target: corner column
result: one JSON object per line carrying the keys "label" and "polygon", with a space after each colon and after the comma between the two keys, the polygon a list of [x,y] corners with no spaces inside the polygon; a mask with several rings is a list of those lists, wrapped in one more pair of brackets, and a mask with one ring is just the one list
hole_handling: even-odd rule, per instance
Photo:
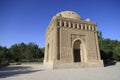
{"label": "corner column", "polygon": [[44,59],[44,63],[48,62],[47,61],[47,45],[45,43],[45,52]]}
{"label": "corner column", "polygon": [[98,38],[97,31],[95,31],[95,38],[96,42],[97,54],[98,60],[101,60],[100,55],[100,51],[98,42]]}
{"label": "corner column", "polygon": [[58,30],[57,26],[54,26],[54,39],[53,37],[54,41],[53,44],[54,42],[53,47],[53,53],[54,51],[53,56],[53,61],[56,61],[57,60],[58,50]]}

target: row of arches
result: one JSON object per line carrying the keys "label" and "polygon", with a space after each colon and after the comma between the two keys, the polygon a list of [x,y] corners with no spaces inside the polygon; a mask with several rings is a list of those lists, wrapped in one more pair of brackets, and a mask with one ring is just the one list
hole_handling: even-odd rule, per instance
{"label": "row of arches", "polygon": [[73,22],[62,21],[58,21],[57,26],[59,26],[66,27],[79,29],[86,30],[96,31],[96,27],[92,25],[84,24],[77,23]]}

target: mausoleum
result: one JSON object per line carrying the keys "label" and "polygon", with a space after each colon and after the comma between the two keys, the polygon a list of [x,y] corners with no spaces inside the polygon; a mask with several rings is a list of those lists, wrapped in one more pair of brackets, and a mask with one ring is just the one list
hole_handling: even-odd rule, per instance
{"label": "mausoleum", "polygon": [[97,25],[88,18],[86,20],[82,20],[82,19],[76,12],[72,11],[63,11],[61,12],[56,14],[52,19],[46,31],[46,40],[45,47],[44,64],[45,66],[50,69],[67,68],[76,68],[93,67],[103,67],[103,62],[100,57],[100,53],[98,41],[97,29]]}

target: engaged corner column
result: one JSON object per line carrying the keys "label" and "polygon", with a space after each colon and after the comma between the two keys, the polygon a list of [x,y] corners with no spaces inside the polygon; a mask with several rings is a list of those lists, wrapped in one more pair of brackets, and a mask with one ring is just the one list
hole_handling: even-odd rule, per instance
{"label": "engaged corner column", "polygon": [[98,55],[97,53],[98,57],[98,60],[101,60],[100,56],[100,52],[98,40],[97,32],[95,32],[96,43],[97,51]]}
{"label": "engaged corner column", "polygon": [[58,34],[58,30],[56,26],[54,28],[54,37],[53,42],[54,44],[53,53],[54,51],[53,56],[53,60],[56,61],[57,60],[58,48],[58,36],[57,38]]}
{"label": "engaged corner column", "polygon": [[47,57],[48,56],[47,51],[47,43],[46,41],[45,48],[45,52],[44,59],[44,63],[48,62]]}

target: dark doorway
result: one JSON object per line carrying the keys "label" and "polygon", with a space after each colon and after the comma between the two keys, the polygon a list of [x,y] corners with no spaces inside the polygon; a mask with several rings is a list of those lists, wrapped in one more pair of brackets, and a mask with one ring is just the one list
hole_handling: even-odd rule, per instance
{"label": "dark doorway", "polygon": [[73,48],[73,50],[74,62],[81,62],[80,53],[80,43],[82,43],[78,40],[77,39],[74,43]]}

